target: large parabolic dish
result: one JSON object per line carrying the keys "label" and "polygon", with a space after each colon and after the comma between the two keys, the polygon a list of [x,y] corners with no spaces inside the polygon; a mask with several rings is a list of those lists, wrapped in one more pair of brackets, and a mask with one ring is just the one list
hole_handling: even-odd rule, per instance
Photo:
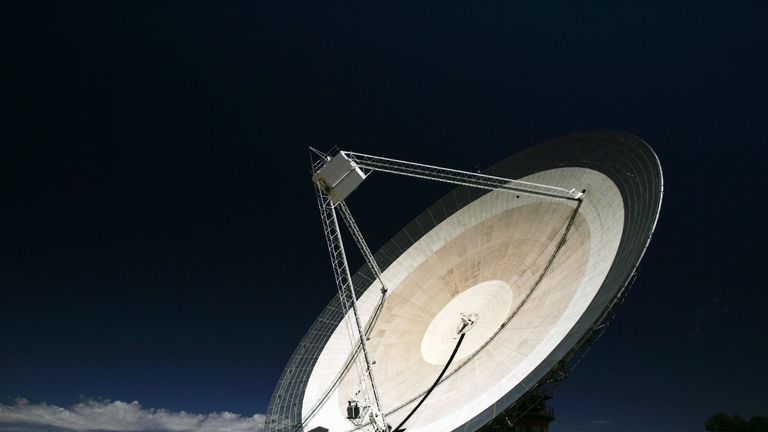
{"label": "large parabolic dish", "polygon": [[[586,191],[580,203],[507,192],[458,187],[419,215],[375,254],[389,293],[368,335],[382,407],[390,424],[398,424],[412,409],[443,369],[456,343],[456,317],[461,313],[477,314],[477,323],[467,334],[443,380],[408,421],[408,432],[480,430],[567,364],[603,322],[632,279],[653,232],[661,204],[663,185],[660,163],[648,144],[633,135],[616,131],[594,131],[569,135],[536,145],[493,166],[485,172],[496,176]],[[352,351],[345,329],[339,299],[334,298],[303,338],[279,380],[267,411],[266,430],[272,432],[327,430],[334,432],[359,430],[346,419],[347,402],[355,384],[347,367]],[[362,320],[369,323],[379,302],[381,286],[366,266],[352,277]]]}

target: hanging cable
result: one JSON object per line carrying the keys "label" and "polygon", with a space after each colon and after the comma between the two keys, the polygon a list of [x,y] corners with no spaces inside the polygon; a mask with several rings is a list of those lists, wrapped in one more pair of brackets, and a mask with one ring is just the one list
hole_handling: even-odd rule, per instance
{"label": "hanging cable", "polygon": [[448,369],[450,365],[455,357],[465,337],[466,333],[462,333],[459,338],[453,351],[448,361],[445,365],[441,372],[433,384],[427,391],[418,403],[410,413],[400,423],[392,432],[402,432],[406,430],[401,428],[420,407],[424,402],[430,394],[437,386]]}

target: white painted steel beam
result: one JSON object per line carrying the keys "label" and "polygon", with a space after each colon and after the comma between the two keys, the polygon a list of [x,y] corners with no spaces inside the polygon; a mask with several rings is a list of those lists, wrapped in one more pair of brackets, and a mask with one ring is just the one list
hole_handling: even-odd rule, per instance
{"label": "white painted steel beam", "polygon": [[502,190],[522,194],[540,196],[575,201],[580,200],[583,196],[583,192],[575,189],[570,189],[529,182],[446,168],[387,158],[346,151],[339,152],[355,165],[360,168],[409,176],[467,186],[493,190]]}

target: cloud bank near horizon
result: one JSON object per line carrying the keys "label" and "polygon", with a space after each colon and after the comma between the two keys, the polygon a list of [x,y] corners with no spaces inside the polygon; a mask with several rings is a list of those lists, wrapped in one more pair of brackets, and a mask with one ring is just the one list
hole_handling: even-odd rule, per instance
{"label": "cloud bank near horizon", "polygon": [[139,402],[134,402],[87,400],[67,408],[63,408],[45,403],[33,404],[24,399],[18,399],[14,405],[0,404],[0,431],[46,432],[53,431],[66,432],[70,431],[81,432],[206,432],[263,432],[265,416],[259,413],[249,418],[231,412],[217,412],[206,414],[195,414],[182,411],[177,412],[161,409],[143,408]]}

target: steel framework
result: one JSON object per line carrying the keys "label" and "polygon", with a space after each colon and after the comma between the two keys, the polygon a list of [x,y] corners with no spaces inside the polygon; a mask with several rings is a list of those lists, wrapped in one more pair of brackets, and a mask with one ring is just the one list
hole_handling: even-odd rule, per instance
{"label": "steel framework", "polygon": [[498,190],[575,201],[582,199],[583,193],[574,189],[569,190],[553,186],[515,180],[478,173],[457,170],[405,161],[381,157],[346,151],[341,151],[342,154],[360,168],[409,176],[490,190]]}
{"label": "steel framework", "polygon": [[[316,188],[319,207],[325,236],[330,255],[339,297],[351,344],[354,351],[358,339],[361,346],[365,363],[365,372],[358,365],[358,375],[361,379],[360,389],[365,395],[368,384],[372,392],[376,410],[373,414],[374,418],[380,416],[381,424],[386,425],[377,390],[374,377],[373,366],[367,346],[367,338],[363,329],[357,306],[356,298],[341,236],[335,210],[328,195],[324,193],[321,187],[317,184]],[[382,428],[377,421],[372,421],[375,431],[386,430],[386,426]],[[351,321],[350,310],[354,319],[354,325]],[[363,379],[367,376],[368,380]]]}
{"label": "steel framework", "polygon": [[[382,278],[382,273],[362,234],[343,199],[336,203],[330,197],[329,188],[333,187],[316,180],[315,187],[325,236],[331,260],[340,302],[352,349],[352,355],[359,379],[359,388],[367,401],[367,389],[371,390],[374,405],[370,415],[370,423],[376,432],[386,432],[391,429],[385,420],[374,375],[373,364],[367,345],[367,335],[363,327],[357,306],[356,297],[336,214],[337,206],[348,229],[371,271],[381,285],[381,306],[386,298],[387,288]],[[494,190],[574,201],[580,204],[585,193],[557,187],[487,175],[345,151],[338,152],[349,161],[351,166],[370,171],[378,171],[490,190]],[[312,148],[322,159],[312,164],[312,173],[316,174],[333,158]],[[360,364],[359,357],[355,353],[359,347],[362,351],[364,364]]]}

